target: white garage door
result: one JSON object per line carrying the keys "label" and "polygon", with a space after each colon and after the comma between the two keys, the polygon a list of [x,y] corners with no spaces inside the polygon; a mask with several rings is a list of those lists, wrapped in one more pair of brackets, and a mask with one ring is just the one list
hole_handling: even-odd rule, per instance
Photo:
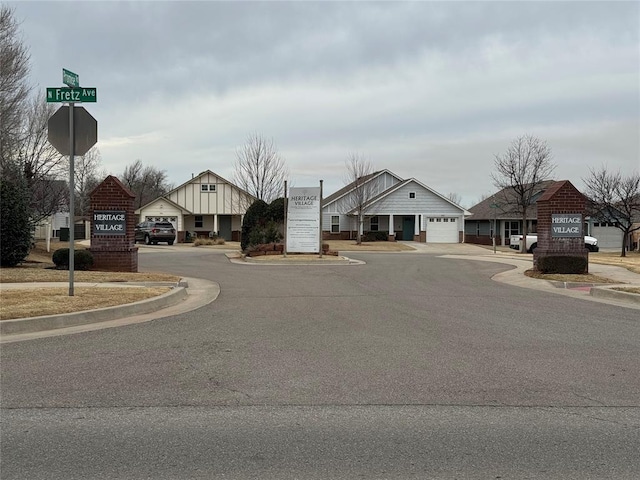
{"label": "white garage door", "polygon": [[427,243],[459,243],[458,224],[458,219],[454,217],[427,217],[426,234]]}
{"label": "white garage door", "polygon": [[601,248],[621,248],[622,244],[622,231],[614,226],[593,226],[591,230],[591,236],[595,237],[598,241],[598,246]]}

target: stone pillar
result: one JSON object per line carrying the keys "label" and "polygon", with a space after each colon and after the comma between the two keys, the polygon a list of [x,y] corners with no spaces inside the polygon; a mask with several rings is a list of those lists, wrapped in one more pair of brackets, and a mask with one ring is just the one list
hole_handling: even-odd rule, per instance
{"label": "stone pillar", "polygon": [[[586,204],[585,197],[568,180],[556,182],[549,187],[539,199],[537,203],[537,247],[534,251],[533,256],[534,270],[538,270],[538,263],[541,258],[552,256],[567,256],[582,257],[587,260],[584,272],[571,272],[575,273],[588,273],[588,251],[585,247],[583,225]],[[563,218],[580,217],[579,228],[579,233],[567,235],[568,226],[557,222]],[[556,223],[553,222],[555,217]]]}
{"label": "stone pillar", "polygon": [[135,222],[134,207],[135,195],[115,177],[110,175],[90,193],[91,239],[90,251],[94,259],[93,269],[107,271],[138,272],[138,248],[135,244]]}

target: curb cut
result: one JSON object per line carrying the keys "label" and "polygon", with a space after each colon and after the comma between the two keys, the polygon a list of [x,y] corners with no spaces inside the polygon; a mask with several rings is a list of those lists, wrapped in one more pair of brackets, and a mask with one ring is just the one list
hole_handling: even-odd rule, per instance
{"label": "curb cut", "polygon": [[12,335],[32,333],[47,330],[53,330],[113,320],[134,315],[150,313],[163,308],[175,305],[185,300],[189,296],[183,281],[169,291],[159,296],[129,304],[71,313],[7,320],[0,322],[0,335]]}

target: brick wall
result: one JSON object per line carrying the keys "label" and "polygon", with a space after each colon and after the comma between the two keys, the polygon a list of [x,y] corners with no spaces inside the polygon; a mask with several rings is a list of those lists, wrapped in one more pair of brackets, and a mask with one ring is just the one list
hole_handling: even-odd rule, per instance
{"label": "brick wall", "polygon": [[[134,234],[136,222],[134,211],[135,195],[115,177],[110,175],[90,193],[91,243],[90,251],[94,258],[93,270],[138,272],[138,248],[135,244]],[[94,211],[124,211],[126,216],[126,228],[125,235],[94,235]]]}
{"label": "brick wall", "polygon": [[[542,257],[551,256],[563,256],[568,255],[585,257],[588,261],[588,251],[584,245],[584,235],[578,238],[564,238],[552,236],[552,214],[580,214],[584,216],[586,203],[585,198],[569,181],[559,181],[549,187],[537,202],[537,239],[538,244],[533,255],[534,270],[537,269],[538,260]],[[588,263],[584,273],[588,273]]]}

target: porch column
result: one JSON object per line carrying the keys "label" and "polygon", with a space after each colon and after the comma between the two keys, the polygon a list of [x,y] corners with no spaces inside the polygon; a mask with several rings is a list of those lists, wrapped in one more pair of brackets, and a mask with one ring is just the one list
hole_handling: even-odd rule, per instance
{"label": "porch column", "polygon": [[218,235],[218,216],[219,215],[215,214],[213,216],[213,230],[214,234]]}
{"label": "porch column", "polygon": [[420,230],[420,216],[421,215],[417,214],[415,215],[414,216],[414,236],[419,236]]}
{"label": "porch column", "polygon": [[393,214],[389,214],[389,225],[388,229],[389,231],[388,236],[390,241],[396,240],[395,239],[394,222],[394,218]]}

